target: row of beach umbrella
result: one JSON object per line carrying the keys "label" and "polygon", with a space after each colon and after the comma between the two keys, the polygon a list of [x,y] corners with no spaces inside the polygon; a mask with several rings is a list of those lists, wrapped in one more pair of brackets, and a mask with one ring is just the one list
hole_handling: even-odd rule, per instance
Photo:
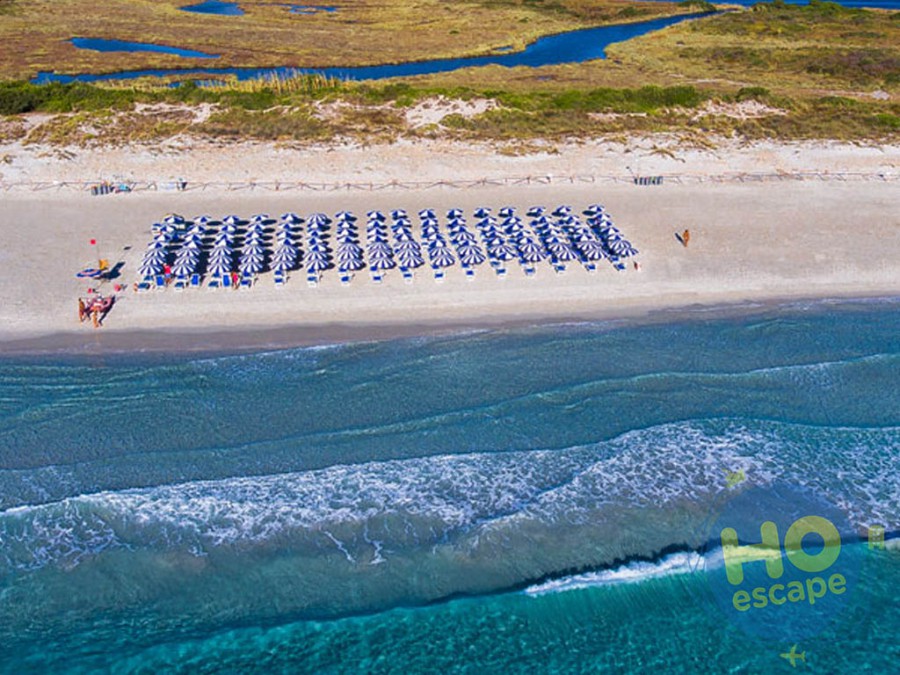
{"label": "row of beach umbrella", "polygon": [[218,280],[237,272],[247,285],[259,274],[270,269],[282,283],[292,270],[305,269],[311,282],[317,281],[323,271],[337,267],[343,282],[367,266],[377,280],[385,270],[397,268],[409,279],[413,270],[428,264],[441,276],[443,269],[458,263],[468,272],[486,262],[503,274],[506,261],[517,260],[532,274],[536,263],[546,259],[560,272],[567,261],[579,261],[592,270],[596,262],[606,259],[621,269],[621,260],[638,254],[600,204],[592,204],[579,215],[566,205],[549,212],[541,206],[528,209],[526,223],[512,207],[500,208],[495,215],[487,208],[474,209],[475,225],[470,227],[462,209],[447,210],[444,228],[433,208],[419,211],[418,241],[410,215],[403,209],[391,210],[389,217],[379,211],[368,211],[363,234],[354,214],[341,210],[333,218],[317,212],[304,219],[294,213],[284,213],[277,222],[265,214],[256,214],[246,222],[231,214],[217,223],[208,216],[199,216],[189,223],[173,213],[152,227],[154,236],[145,251],[138,271],[145,281],[161,275],[171,260],[170,272],[177,282],[185,284],[201,275]]}

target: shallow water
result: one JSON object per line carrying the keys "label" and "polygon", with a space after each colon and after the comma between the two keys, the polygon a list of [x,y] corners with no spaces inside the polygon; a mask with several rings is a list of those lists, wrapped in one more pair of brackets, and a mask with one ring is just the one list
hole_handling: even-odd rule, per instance
{"label": "shallow water", "polygon": [[[1,670],[241,670],[273,672],[440,670],[463,663],[493,670],[668,669],[770,669],[781,646],[751,640],[723,623],[703,591],[707,583],[690,558],[706,539],[704,524],[720,505],[727,472],[742,471],[749,486],[787,480],[838,506],[855,528],[881,522],[891,534],[900,530],[900,306],[895,302],[800,304],[746,316],[685,320],[675,316],[647,324],[580,324],[226,356],[121,356],[104,360],[0,361],[0,608]],[[898,609],[892,595],[900,585],[898,552],[870,552],[856,545],[868,563],[841,622],[803,644],[825,670],[884,665],[897,656]]]}
{"label": "shallow water", "polygon": [[150,52],[172,54],[188,58],[218,58],[220,55],[174,47],[147,43],[133,42],[95,38],[79,38],[71,39],[72,44],[77,48],[103,52]]}
{"label": "shallow water", "polygon": [[237,2],[225,2],[218,0],[205,0],[202,2],[195,4],[181,6],[179,9],[190,12],[205,14],[209,14],[227,16],[242,16],[246,13],[240,7]]}

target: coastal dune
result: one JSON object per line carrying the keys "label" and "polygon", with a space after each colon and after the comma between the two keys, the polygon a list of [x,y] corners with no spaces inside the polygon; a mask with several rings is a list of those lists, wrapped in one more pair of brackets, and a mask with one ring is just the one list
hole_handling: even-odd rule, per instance
{"label": "coastal dune", "polygon": [[[5,299],[0,308],[0,341],[6,351],[32,351],[61,346],[77,349],[132,348],[205,348],[315,343],[542,321],[572,321],[633,316],[661,309],[807,298],[898,295],[900,286],[900,182],[893,180],[808,180],[665,183],[650,187],[625,183],[565,184],[327,192],[230,192],[223,189],[166,193],[144,192],[96,197],[70,192],[7,192],[0,218]],[[565,275],[558,275],[544,262],[530,280],[513,261],[503,281],[486,265],[478,267],[474,281],[465,279],[459,267],[450,268],[443,283],[436,283],[429,268],[420,269],[413,284],[405,284],[397,271],[389,272],[383,284],[374,284],[363,269],[348,287],[341,286],[336,271],[326,272],[318,288],[308,288],[303,272],[296,272],[284,288],[275,288],[270,274],[264,274],[251,290],[190,289],[135,293],[130,289],[153,223],[169,212],[210,216],[295,213],[350,211],[434,208],[441,214],[453,206],[465,209],[468,219],[476,206],[516,206],[522,216],[529,206],[570,204],[579,211],[592,202],[603,203],[624,235],[639,249],[640,270],[617,271],[603,262],[593,275],[571,262]],[[74,276],[82,267],[96,261],[91,239],[98,239],[100,256],[121,267],[116,282],[127,284],[100,331],[78,323],[76,301],[92,283]],[[674,233],[690,228],[690,246],[681,246]]]}

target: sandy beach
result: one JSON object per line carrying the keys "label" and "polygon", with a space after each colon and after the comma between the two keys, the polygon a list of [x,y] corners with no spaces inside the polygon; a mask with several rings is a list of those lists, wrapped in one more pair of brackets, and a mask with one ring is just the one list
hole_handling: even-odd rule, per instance
{"label": "sandy beach", "polygon": [[[298,150],[260,146],[184,150],[120,148],[55,159],[39,148],[6,148],[14,157],[3,169],[2,247],[4,302],[0,310],[0,342],[7,353],[65,347],[76,350],[214,348],[229,346],[317,343],[521,323],[627,317],[662,309],[806,298],[900,295],[900,149],[830,145],[729,147],[716,150],[657,151],[658,143],[644,140],[625,146],[575,145],[550,152],[511,157],[483,148],[426,145]],[[407,286],[396,271],[376,286],[365,271],[344,288],[333,271],[316,288],[309,288],[300,272],[282,289],[265,273],[250,291],[193,290],[134,293],[130,289],[153,223],[172,211],[185,216],[295,212],[299,213],[434,208],[517,207],[571,205],[578,209],[599,200],[638,250],[641,269],[618,272],[605,263],[593,275],[574,264],[561,276],[543,263],[534,278],[526,278],[516,263],[502,281],[485,265],[468,281],[455,266],[440,285],[424,270]],[[32,191],[22,181],[165,180],[178,176],[194,184],[207,181],[278,180],[323,183],[493,179],[520,176],[551,176],[545,182],[467,187],[272,191],[214,186],[182,192],[148,191],[93,197],[85,191],[67,188]],[[128,284],[100,331],[78,323],[76,303],[90,285],[74,274],[96,259],[89,239],[97,238],[101,256],[121,265],[118,282]],[[853,173],[853,178],[738,181],[735,174],[808,172]],[[626,167],[644,175],[670,176],[661,186],[628,184]],[[691,228],[690,247],[680,246],[673,233]],[[594,177],[594,182],[564,180],[566,176]]]}

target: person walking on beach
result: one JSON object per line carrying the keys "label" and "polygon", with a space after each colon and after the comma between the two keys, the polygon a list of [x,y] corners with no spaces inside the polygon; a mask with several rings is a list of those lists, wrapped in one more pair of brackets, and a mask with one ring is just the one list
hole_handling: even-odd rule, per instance
{"label": "person walking on beach", "polygon": [[689,244],[690,238],[690,231],[689,229],[685,229],[682,234],[682,242],[684,247],[687,248]]}
{"label": "person walking on beach", "polygon": [[84,301],[81,297],[78,300],[78,311],[79,321],[82,323],[87,319],[88,315],[87,309]]}

